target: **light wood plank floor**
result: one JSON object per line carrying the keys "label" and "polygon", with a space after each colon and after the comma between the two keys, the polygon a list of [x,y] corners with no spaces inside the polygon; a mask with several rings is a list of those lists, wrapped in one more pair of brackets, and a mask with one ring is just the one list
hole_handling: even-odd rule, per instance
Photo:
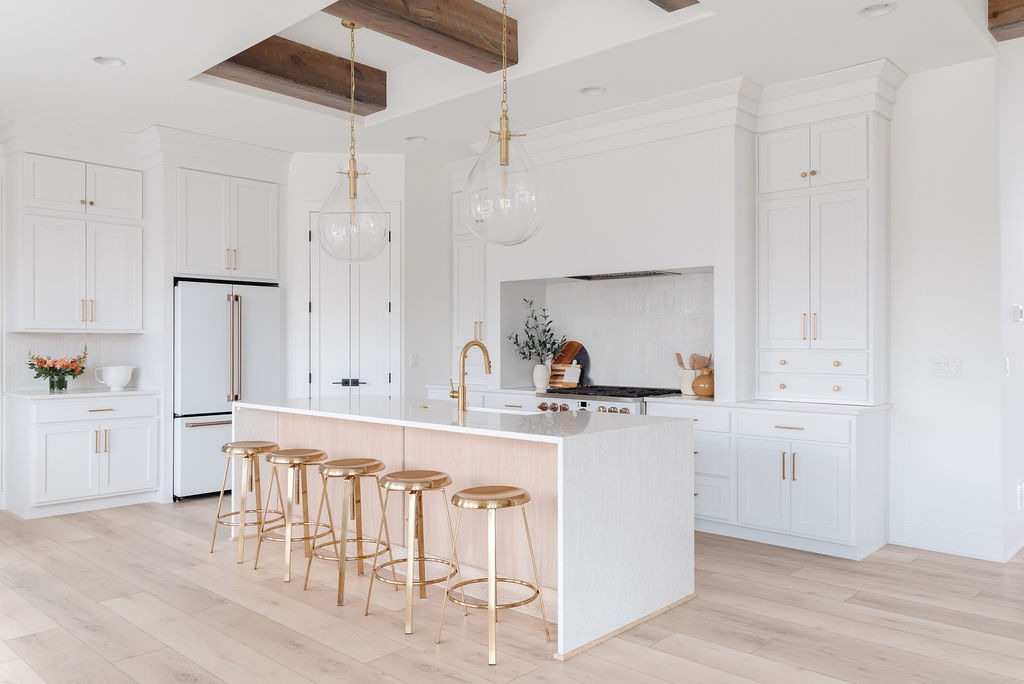
{"label": "light wood plank floor", "polygon": [[539,620],[504,612],[499,627],[499,665],[487,666],[484,614],[449,609],[441,645],[433,643],[442,590],[433,587],[430,598],[416,603],[415,635],[403,636],[403,595],[378,584],[370,616],[361,614],[368,580],[350,571],[346,607],[334,606],[333,567],[317,561],[309,591],[303,592],[301,554],[291,583],[281,582],[281,546],[269,545],[259,571],[235,563],[233,546],[223,536],[213,557],[207,552],[215,500],[203,499],[170,505],[141,505],[27,522],[0,512],[0,682],[433,682],[507,682],[528,683],[611,682],[999,682],[1024,681],[1024,552],[1005,565],[892,546],[859,563],[707,535],[697,535],[697,598],[563,663],[552,659]]}

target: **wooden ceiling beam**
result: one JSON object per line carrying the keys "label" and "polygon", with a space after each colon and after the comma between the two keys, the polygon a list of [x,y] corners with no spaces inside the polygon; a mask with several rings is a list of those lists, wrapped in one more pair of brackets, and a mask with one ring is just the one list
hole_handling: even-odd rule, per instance
{"label": "wooden ceiling beam", "polygon": [[[208,70],[207,74],[340,110],[348,111],[350,106],[350,60],[277,36],[272,36]],[[386,72],[356,62],[355,69],[356,91],[355,112],[360,115],[367,115],[386,109]]]}
{"label": "wooden ceiling beam", "polygon": [[1018,38],[1024,36],[1024,0],[989,0],[988,4],[989,12],[989,29],[993,36],[1000,41]]}
{"label": "wooden ceiling beam", "polygon": [[691,6],[699,3],[699,0],[649,0],[666,11],[671,12]]}
{"label": "wooden ceiling beam", "polygon": [[[324,8],[323,12],[452,60],[488,73],[499,71],[502,65],[502,13],[472,0],[340,0]],[[515,65],[518,60],[518,37],[516,20],[510,17],[507,22],[508,34],[508,65]]]}

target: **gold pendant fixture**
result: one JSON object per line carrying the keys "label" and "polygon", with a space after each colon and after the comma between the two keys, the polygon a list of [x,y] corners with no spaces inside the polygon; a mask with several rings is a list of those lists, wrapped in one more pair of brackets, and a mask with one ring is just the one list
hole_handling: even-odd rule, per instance
{"label": "gold pendant fixture", "polygon": [[350,105],[349,120],[350,144],[347,171],[339,171],[339,178],[319,213],[317,224],[319,241],[324,251],[334,258],[350,262],[359,262],[374,259],[382,253],[387,243],[391,217],[377,199],[365,178],[368,172],[358,170],[356,157],[355,114],[356,90],[355,59],[355,31],[358,25],[343,20],[342,24],[350,33]]}
{"label": "gold pendant fixture", "polygon": [[465,188],[465,222],[472,232],[485,241],[505,245],[515,245],[524,242],[538,232],[542,225],[540,185],[540,175],[519,139],[525,135],[513,133],[508,114],[507,45],[507,0],[502,2],[502,99],[498,130],[491,131],[484,149],[470,173]]}

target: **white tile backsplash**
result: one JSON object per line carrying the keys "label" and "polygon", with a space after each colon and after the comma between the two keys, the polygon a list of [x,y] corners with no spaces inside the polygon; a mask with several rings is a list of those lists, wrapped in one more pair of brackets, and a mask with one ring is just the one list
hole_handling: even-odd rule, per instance
{"label": "white tile backsplash", "polygon": [[677,351],[687,359],[692,352],[707,354],[713,352],[713,274],[708,273],[603,281],[560,282],[547,285],[545,295],[547,308],[552,317],[555,331],[583,344],[591,360],[591,379],[597,384],[662,387],[677,387],[680,381],[675,356]]}
{"label": "white tile backsplash", "polygon": [[122,334],[68,333],[8,333],[5,337],[5,391],[22,391],[46,388],[46,379],[34,379],[34,373],[27,365],[29,353],[52,357],[71,357],[80,354],[86,343],[89,351],[85,373],[69,382],[69,387],[80,390],[106,388],[95,380],[94,370],[102,366],[111,365],[131,365],[137,368],[128,387],[137,388],[138,357],[139,336]]}

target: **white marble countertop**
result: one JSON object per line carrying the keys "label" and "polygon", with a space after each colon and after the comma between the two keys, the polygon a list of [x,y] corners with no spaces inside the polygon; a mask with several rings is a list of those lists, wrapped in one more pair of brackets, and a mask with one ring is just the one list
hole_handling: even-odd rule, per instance
{"label": "white marble countertop", "polygon": [[547,442],[558,442],[567,437],[636,428],[681,419],[647,416],[608,414],[592,412],[534,412],[472,408],[460,417],[455,400],[404,401],[377,396],[361,396],[318,399],[286,399],[279,402],[264,404],[245,402],[235,402],[235,408],[264,410],[436,430]]}
{"label": "white marble countertop", "polygon": [[5,392],[5,396],[34,400],[56,401],[85,398],[157,395],[162,393],[158,390],[141,388],[137,389],[126,389],[115,392],[105,388],[84,388],[80,389],[72,389],[66,393],[50,394],[47,389]]}

